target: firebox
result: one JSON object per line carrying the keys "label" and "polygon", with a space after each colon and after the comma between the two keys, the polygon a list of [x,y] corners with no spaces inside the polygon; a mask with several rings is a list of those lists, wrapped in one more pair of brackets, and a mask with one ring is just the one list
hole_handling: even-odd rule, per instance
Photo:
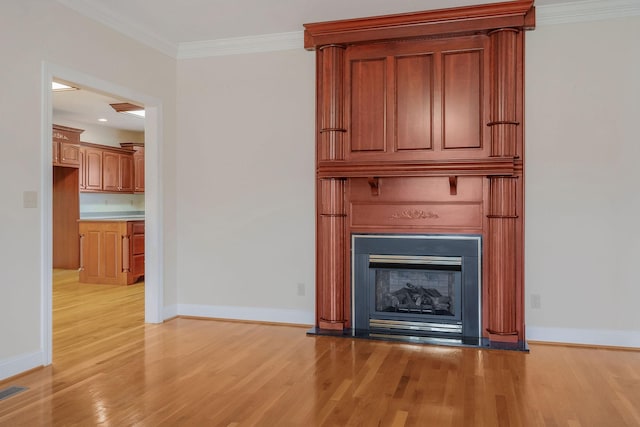
{"label": "firebox", "polygon": [[369,334],[390,337],[421,337],[462,342],[469,339],[479,339],[481,335],[481,235],[409,235],[359,234],[352,236],[352,311],[355,329]]}

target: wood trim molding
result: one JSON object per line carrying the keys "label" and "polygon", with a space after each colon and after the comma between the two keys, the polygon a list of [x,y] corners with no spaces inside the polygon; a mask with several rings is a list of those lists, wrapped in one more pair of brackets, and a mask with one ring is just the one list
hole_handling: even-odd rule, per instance
{"label": "wood trim molding", "polygon": [[487,31],[498,28],[533,29],[535,20],[535,9],[533,5],[533,0],[519,0],[509,2],[495,3],[477,6],[469,6],[412,13],[389,15],[375,17],[304,24],[305,30],[304,48],[311,50],[323,45],[370,42],[375,41],[388,41],[396,39],[422,38],[432,35],[452,35],[471,32]]}
{"label": "wood trim molding", "polygon": [[427,176],[512,176],[517,174],[518,170],[522,168],[522,162],[514,157],[502,157],[500,158],[474,159],[417,161],[397,162],[386,161],[372,162],[350,162],[346,163],[328,162],[318,162],[317,172],[318,178],[334,178],[362,177]]}

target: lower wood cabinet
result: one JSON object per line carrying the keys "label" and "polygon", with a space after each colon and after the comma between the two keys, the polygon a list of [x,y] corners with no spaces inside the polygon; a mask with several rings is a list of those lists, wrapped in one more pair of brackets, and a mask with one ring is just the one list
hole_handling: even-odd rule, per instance
{"label": "lower wood cabinet", "polygon": [[126,285],[133,284],[144,275],[144,221],[106,220],[81,220],[79,224],[80,244],[80,260],[79,279],[80,283],[115,284]]}

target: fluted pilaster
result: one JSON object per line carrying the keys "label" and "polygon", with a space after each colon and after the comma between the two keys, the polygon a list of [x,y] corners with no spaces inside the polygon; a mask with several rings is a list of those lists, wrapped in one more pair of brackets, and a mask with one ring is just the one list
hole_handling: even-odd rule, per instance
{"label": "fluted pilaster", "polygon": [[343,330],[345,323],[344,315],[345,293],[345,233],[346,220],[345,203],[345,179],[320,179],[319,184],[319,217],[317,243],[318,270],[317,274],[318,286],[318,324],[320,328]]}
{"label": "fluted pilaster", "polygon": [[[488,258],[487,309],[488,316],[486,328],[491,340],[500,341],[517,341],[522,334],[518,320],[517,310],[518,306],[517,299],[521,285],[517,273],[518,237],[517,233],[519,176],[489,176],[490,189],[489,200]],[[488,124],[491,128],[491,157],[516,157],[519,127],[518,116],[518,40],[519,31],[514,29],[501,29],[492,32],[490,36],[492,53],[491,72],[491,101],[490,120]]]}
{"label": "fluted pilaster", "polygon": [[317,60],[319,77],[318,94],[319,130],[318,143],[318,161],[333,160],[344,160],[344,142],[346,129],[344,122],[344,56],[345,50],[344,46],[328,45],[317,50]]}

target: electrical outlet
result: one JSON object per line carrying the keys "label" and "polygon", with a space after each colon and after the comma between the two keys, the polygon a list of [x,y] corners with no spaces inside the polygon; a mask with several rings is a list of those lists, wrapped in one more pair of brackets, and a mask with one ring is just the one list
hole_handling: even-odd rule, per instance
{"label": "electrical outlet", "polygon": [[297,286],[297,295],[300,296],[304,296],[306,295],[306,291],[305,284],[303,283],[298,283]]}
{"label": "electrical outlet", "polygon": [[531,294],[530,299],[530,304],[532,309],[540,309],[541,307],[541,296],[538,294]]}

